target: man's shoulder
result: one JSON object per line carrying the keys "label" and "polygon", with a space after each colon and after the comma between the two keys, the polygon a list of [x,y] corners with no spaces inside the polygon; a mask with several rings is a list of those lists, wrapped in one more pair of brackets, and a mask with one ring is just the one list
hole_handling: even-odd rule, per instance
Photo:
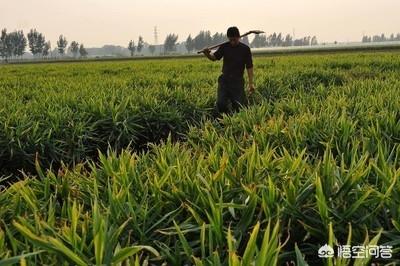
{"label": "man's shoulder", "polygon": [[226,43],[223,43],[219,46],[223,48],[230,47],[230,43],[228,42],[224,42]]}
{"label": "man's shoulder", "polygon": [[242,48],[246,50],[250,50],[250,47],[244,43],[240,42],[240,44],[239,44]]}

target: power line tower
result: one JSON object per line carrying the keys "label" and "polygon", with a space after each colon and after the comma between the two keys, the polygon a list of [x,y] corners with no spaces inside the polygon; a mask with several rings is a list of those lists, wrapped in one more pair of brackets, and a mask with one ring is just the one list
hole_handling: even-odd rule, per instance
{"label": "power line tower", "polygon": [[158,35],[157,26],[155,26],[154,29],[154,45],[158,45]]}

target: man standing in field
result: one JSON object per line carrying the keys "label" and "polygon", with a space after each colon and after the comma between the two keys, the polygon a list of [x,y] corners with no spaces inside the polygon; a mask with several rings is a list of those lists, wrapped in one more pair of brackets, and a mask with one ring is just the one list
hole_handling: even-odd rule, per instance
{"label": "man standing in field", "polygon": [[230,101],[231,103],[233,111],[237,111],[241,106],[246,105],[247,100],[244,89],[244,71],[245,67],[247,70],[249,85],[249,92],[250,94],[254,92],[253,74],[253,66],[251,50],[246,44],[240,42],[240,35],[238,27],[230,27],[227,31],[227,35],[229,42],[223,44],[213,53],[211,53],[210,49],[205,49],[203,52],[206,57],[212,61],[223,59],[222,75],[218,79],[217,108],[220,113],[224,113],[228,112],[228,106]]}

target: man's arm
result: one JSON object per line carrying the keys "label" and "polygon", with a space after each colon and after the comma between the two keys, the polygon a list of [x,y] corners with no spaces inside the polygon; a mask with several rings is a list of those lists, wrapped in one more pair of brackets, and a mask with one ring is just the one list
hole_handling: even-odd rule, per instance
{"label": "man's arm", "polygon": [[223,57],[224,53],[224,46],[222,45],[213,53],[211,53],[211,50],[207,48],[203,51],[204,54],[209,60],[214,61],[219,60]]}
{"label": "man's arm", "polygon": [[246,67],[248,76],[249,88],[249,92],[251,95],[254,91],[254,78],[253,65],[252,54],[250,48],[248,48],[246,62]]}
{"label": "man's arm", "polygon": [[216,57],[213,53],[212,54],[210,49],[204,49],[203,52],[206,57],[210,60],[212,61],[216,61],[217,59]]}
{"label": "man's arm", "polygon": [[249,83],[249,93],[253,93],[254,91],[254,76],[253,67],[249,68],[247,68],[248,79]]}

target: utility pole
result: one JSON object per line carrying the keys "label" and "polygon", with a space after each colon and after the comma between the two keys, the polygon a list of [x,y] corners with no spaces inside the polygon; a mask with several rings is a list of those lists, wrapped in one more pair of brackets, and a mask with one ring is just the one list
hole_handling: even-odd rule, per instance
{"label": "utility pole", "polygon": [[154,45],[157,45],[158,43],[158,37],[157,26],[155,26],[154,29]]}
{"label": "utility pole", "polygon": [[[156,48],[158,45],[158,33],[157,26],[155,26],[154,29],[154,44]],[[161,48],[160,46],[159,53],[161,53]]]}

